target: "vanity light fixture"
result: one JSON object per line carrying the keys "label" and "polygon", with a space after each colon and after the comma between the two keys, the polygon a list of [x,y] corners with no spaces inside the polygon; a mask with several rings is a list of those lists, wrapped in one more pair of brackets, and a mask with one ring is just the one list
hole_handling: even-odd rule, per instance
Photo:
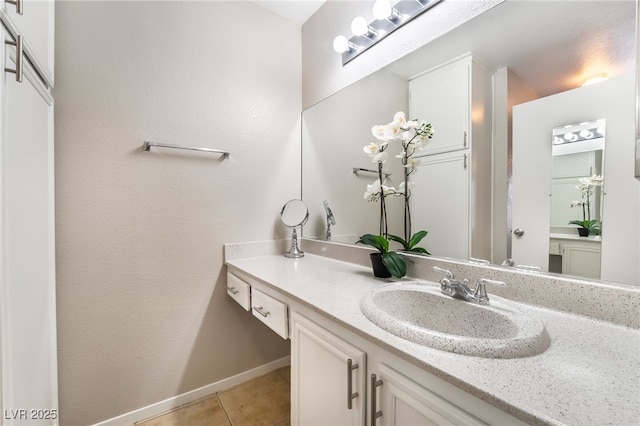
{"label": "vanity light fixture", "polygon": [[554,156],[588,151],[592,150],[603,149],[604,145],[605,127],[605,119],[583,122],[555,128],[552,132],[552,153]]}
{"label": "vanity light fixture", "polygon": [[373,6],[374,21],[368,23],[364,17],[357,17],[352,21],[351,28],[354,35],[349,39],[342,35],[335,38],[333,44],[334,50],[342,55],[342,62],[343,66],[399,28],[426,11],[442,0],[400,0],[393,6],[390,0],[377,0]]}

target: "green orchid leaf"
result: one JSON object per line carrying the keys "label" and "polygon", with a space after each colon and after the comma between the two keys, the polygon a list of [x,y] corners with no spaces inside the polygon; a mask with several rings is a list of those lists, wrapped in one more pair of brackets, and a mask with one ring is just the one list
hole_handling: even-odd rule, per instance
{"label": "green orchid leaf", "polygon": [[380,253],[384,254],[389,251],[389,241],[385,238],[383,236],[371,234],[363,234],[360,238],[356,243],[357,245],[358,243],[371,246],[377,249]]}
{"label": "green orchid leaf", "polygon": [[406,275],[406,264],[405,260],[402,256],[395,252],[387,252],[382,255],[382,260],[384,264],[392,275],[397,278],[401,278]]}
{"label": "green orchid leaf", "polygon": [[411,249],[411,252],[419,253],[428,255],[432,255],[424,248],[420,247],[415,247]]}
{"label": "green orchid leaf", "polygon": [[395,235],[389,234],[387,234],[388,239],[399,243],[402,245],[405,250],[409,250],[410,249],[408,243],[401,237]]}
{"label": "green orchid leaf", "polygon": [[408,244],[408,249],[410,250],[418,244],[421,240],[427,236],[428,232],[423,230],[422,231],[416,232],[411,238]]}

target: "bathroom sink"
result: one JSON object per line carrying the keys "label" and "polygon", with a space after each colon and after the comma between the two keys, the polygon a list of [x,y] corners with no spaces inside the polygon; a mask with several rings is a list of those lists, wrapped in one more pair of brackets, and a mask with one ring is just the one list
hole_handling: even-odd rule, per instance
{"label": "bathroom sink", "polygon": [[457,299],[441,294],[440,288],[426,283],[407,282],[383,285],[372,290],[363,298],[360,306],[363,313],[368,319],[379,327],[397,336],[419,344],[454,353],[474,356],[494,358],[515,358],[536,355],[547,349],[551,341],[542,321],[523,315],[509,301],[493,296],[489,305],[480,305]]}

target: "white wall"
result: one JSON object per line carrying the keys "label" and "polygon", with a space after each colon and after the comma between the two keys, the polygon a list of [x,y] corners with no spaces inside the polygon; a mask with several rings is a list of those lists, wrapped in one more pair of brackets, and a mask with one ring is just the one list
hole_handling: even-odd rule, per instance
{"label": "white wall", "polygon": [[[286,200],[300,196],[300,137],[301,83],[300,28],[249,2],[93,2],[59,1],[56,6],[56,184],[58,315],[61,424],[87,424],[104,420],[228,377],[287,355],[289,345],[232,302],[225,294],[223,243],[272,239],[288,235],[279,224],[278,212]],[[156,150],[142,152],[143,140],[231,150],[231,159],[222,161],[215,156]]]}
{"label": "white wall", "polygon": [[329,0],[302,26],[302,38],[303,108],[307,108],[343,88],[413,51],[481,13],[505,0],[447,0],[440,3],[343,67],[339,55],[332,48],[333,39],[340,34],[350,37],[350,24],[354,17],[363,16],[369,21],[373,20],[371,8],[374,1],[335,1]]}

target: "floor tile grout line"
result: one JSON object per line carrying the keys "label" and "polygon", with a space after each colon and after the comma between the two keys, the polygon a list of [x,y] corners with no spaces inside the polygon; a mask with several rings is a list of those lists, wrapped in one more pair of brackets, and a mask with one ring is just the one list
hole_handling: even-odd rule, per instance
{"label": "floor tile grout line", "polygon": [[220,395],[221,392],[216,392],[218,393],[215,393],[216,398],[226,417],[229,425],[232,426],[233,426],[233,423],[219,395]]}

